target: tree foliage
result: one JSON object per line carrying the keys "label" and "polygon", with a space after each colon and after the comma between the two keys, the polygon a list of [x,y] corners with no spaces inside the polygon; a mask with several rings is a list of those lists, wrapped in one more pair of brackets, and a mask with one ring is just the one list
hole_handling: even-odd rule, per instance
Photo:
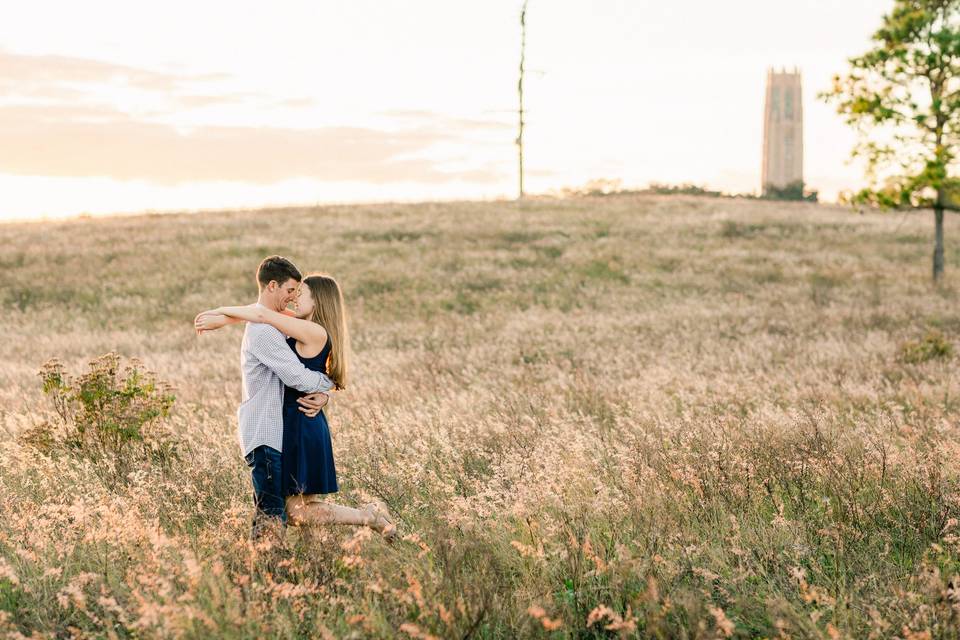
{"label": "tree foliage", "polygon": [[960,0],[896,0],[893,10],[883,17],[882,24],[873,36],[874,47],[862,55],[849,60],[849,73],[835,77],[832,89],[820,97],[836,104],[838,112],[859,132],[859,142],[852,155],[865,160],[869,185],[853,196],[854,201],[888,207],[953,208],[954,194],[960,193],[960,182],[954,177],[960,133]]}

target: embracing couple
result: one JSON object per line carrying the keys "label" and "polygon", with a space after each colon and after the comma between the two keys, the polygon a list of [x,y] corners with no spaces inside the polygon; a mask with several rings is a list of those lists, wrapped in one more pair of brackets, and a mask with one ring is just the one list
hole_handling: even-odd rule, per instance
{"label": "embracing couple", "polygon": [[[238,434],[244,459],[251,471],[255,508],[251,537],[257,539],[268,522],[300,526],[334,524],[367,525],[383,534],[390,541],[396,536],[396,528],[383,502],[374,502],[357,509],[323,501],[321,495],[338,491],[331,439],[323,406],[329,401],[329,392],[346,388],[349,344],[343,296],[335,279],[326,274],[313,274],[304,278],[292,262],[280,256],[265,257],[257,269],[258,302],[247,306],[223,307],[199,313],[194,322],[198,335],[236,322],[246,322],[241,349],[242,402],[238,410]],[[292,303],[295,310],[286,309]]]}

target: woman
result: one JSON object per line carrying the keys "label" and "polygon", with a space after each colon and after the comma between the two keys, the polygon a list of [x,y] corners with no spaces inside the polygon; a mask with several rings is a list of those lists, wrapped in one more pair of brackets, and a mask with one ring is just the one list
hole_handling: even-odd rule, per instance
{"label": "woman", "polygon": [[[282,463],[284,492],[288,519],[292,525],[346,524],[371,526],[391,541],[396,535],[396,528],[383,503],[368,503],[362,510],[323,501],[321,495],[338,491],[331,439],[326,416],[322,410],[311,418],[300,410],[297,400],[303,393],[289,387],[284,387]],[[213,330],[233,322],[245,321],[269,323],[287,336],[288,344],[306,368],[325,373],[339,390],[346,389],[349,341],[342,293],[335,279],[326,274],[312,274],[303,280],[295,305],[296,313],[279,313],[260,305],[224,307],[201,313],[196,320],[197,331]]]}

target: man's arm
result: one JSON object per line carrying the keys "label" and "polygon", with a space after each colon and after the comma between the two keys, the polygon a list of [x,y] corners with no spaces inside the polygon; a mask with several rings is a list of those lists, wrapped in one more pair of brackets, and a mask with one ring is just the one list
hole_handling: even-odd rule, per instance
{"label": "man's arm", "polygon": [[280,331],[268,325],[262,324],[250,324],[247,329],[250,333],[248,345],[248,349],[262,363],[276,373],[284,384],[305,393],[326,392],[334,388],[334,384],[325,374],[308,369],[300,361],[286,343]]}

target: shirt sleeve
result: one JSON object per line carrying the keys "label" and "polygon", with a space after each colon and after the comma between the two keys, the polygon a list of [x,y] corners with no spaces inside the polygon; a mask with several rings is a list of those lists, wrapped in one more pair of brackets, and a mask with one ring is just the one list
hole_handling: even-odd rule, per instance
{"label": "shirt sleeve", "polygon": [[284,339],[280,331],[269,325],[254,323],[248,328],[252,330],[249,345],[249,352],[277,375],[285,385],[306,393],[327,392],[334,388],[334,384],[325,374],[308,369],[296,356]]}

